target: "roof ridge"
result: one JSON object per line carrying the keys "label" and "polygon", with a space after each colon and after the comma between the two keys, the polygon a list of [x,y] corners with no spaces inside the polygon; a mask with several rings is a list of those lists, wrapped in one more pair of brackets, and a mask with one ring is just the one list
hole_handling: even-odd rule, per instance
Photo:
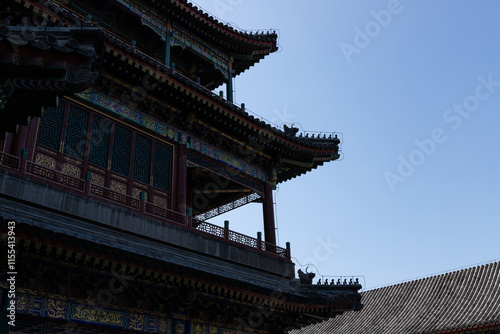
{"label": "roof ridge", "polygon": [[[242,37],[249,38],[258,42],[261,37],[270,36],[277,36],[276,31],[277,29],[272,28],[262,29],[243,29],[237,26],[233,23],[225,21],[219,17],[211,13],[207,10],[198,4],[197,4],[195,0],[170,0],[174,2],[182,3],[182,5],[195,12],[200,16],[210,21],[220,29],[225,29],[229,31]],[[262,34],[258,34],[259,30]],[[253,34],[255,30],[257,33]]]}
{"label": "roof ridge", "polygon": [[365,291],[361,293],[364,309],[358,313],[351,312],[327,321],[318,326],[313,325],[299,331],[292,331],[293,334],[326,333],[358,333],[373,332],[379,334],[408,333],[415,334],[455,333],[463,331],[467,328],[475,328],[500,325],[500,261],[494,260],[486,263],[402,283]]}
{"label": "roof ridge", "polygon": [[392,286],[403,284],[410,282],[418,281],[449,274],[454,272],[465,271],[482,266],[492,265],[496,264],[500,264],[500,257],[495,259],[489,260],[487,261],[465,266],[447,270],[423,276],[419,276],[414,278],[406,279],[373,287],[362,290],[361,292],[366,292],[386,288]]}

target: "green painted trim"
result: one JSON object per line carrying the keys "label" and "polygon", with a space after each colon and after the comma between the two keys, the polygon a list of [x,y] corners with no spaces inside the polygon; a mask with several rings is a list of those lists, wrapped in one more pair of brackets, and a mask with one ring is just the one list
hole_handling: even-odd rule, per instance
{"label": "green painted trim", "polygon": [[108,309],[100,306],[85,304],[51,297],[35,295],[19,292],[16,297],[16,313],[43,318],[53,319],[77,323],[96,324],[118,329],[128,330],[132,330],[145,333],[155,333],[170,334],[172,323],[172,319],[163,318],[135,312]]}
{"label": "green painted trim", "polygon": [[99,107],[128,120],[140,126],[156,133],[168,139],[181,144],[190,144],[188,148],[221,163],[229,166],[245,174],[261,181],[267,182],[268,178],[267,173],[261,168],[226,153],[211,145],[200,140],[199,139],[177,129],[152,117],[130,109],[99,94],[94,92],[85,92],[74,95],[85,101]]}

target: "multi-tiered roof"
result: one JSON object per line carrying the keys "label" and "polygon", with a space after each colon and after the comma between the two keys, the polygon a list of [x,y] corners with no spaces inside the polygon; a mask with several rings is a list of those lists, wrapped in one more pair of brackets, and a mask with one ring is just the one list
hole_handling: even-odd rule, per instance
{"label": "multi-tiered roof", "polygon": [[[289,247],[278,247],[275,238],[272,187],[339,158],[339,139],[333,134],[300,134],[294,127],[271,125],[232,101],[232,79],[279,48],[275,31],[251,33],[235,29],[220,22],[184,0],[91,0],[53,1],[9,0],[8,6],[0,10],[0,82],[2,86],[3,132],[10,132],[0,144],[6,151],[0,152],[0,228],[5,235],[7,221],[17,220],[18,256],[23,273],[30,273],[37,281],[23,275],[19,277],[19,290],[24,302],[20,315],[28,329],[42,325],[49,331],[60,331],[61,319],[76,321],[82,328],[110,326],[116,331],[132,329],[147,332],[170,332],[170,326],[191,326],[206,332],[209,325],[246,331],[277,332],[310,324],[362,307],[358,290],[362,287],[356,282],[319,286],[306,279],[296,280]],[[207,223],[206,219],[242,205],[262,201],[265,239],[246,236],[229,229],[229,222],[223,227]],[[105,318],[82,317],[82,312],[92,312],[93,306],[84,298],[88,291],[101,291],[103,283],[112,280],[117,271],[134,279],[114,303],[105,304],[101,313],[114,316],[112,324]],[[128,142],[135,148],[118,150],[120,130],[131,134]],[[106,138],[93,141],[103,130],[99,122],[110,124]],[[96,151],[107,153],[97,163],[88,158]],[[255,315],[266,317],[258,329],[251,323]],[[136,163],[143,167],[145,178],[136,178]],[[227,86],[226,96],[212,91],[223,84]],[[42,107],[57,105],[59,95],[61,103],[43,116]],[[56,315],[50,312],[51,302],[62,306]],[[63,292],[53,281],[67,281]],[[164,188],[155,181],[166,175]],[[138,138],[152,147],[143,150]],[[203,197],[203,205],[196,205],[196,197]],[[124,165],[126,171],[121,173],[117,161]],[[87,280],[71,279],[79,276],[92,277]],[[36,17],[26,20],[27,10]]]}

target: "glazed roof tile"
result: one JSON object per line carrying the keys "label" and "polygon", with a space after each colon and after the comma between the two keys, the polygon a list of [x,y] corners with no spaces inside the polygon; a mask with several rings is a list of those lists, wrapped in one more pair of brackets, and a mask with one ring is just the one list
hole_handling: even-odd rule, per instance
{"label": "glazed roof tile", "polygon": [[350,312],[321,323],[290,332],[292,334],[328,333],[332,334],[343,333],[366,333],[389,334],[403,333],[412,334],[430,334],[452,332],[457,332],[467,329],[485,327],[496,325],[500,326],[500,261],[489,264],[413,281],[367,291],[361,293],[364,306],[360,312]]}
{"label": "glazed roof tile", "polygon": [[174,78],[180,82],[202,94],[215,103],[227,108],[232,111],[244,117],[248,122],[253,124],[258,127],[264,128],[269,130],[278,136],[284,137],[297,144],[316,149],[335,149],[340,142],[338,138],[326,137],[322,138],[318,137],[304,137],[287,134],[282,130],[245,111],[245,109],[238,106],[221,97],[192,80],[186,77],[150,56],[134,48],[129,44],[117,37],[105,32],[104,35],[107,42],[121,50],[129,56],[137,58],[145,64],[167,76]]}
{"label": "glazed roof tile", "polygon": [[[276,31],[261,31],[261,33],[250,33],[246,31],[236,29],[207,13],[194,4],[186,0],[165,0],[157,3],[165,6],[171,4],[174,6],[168,7],[173,11],[186,14],[185,19],[205,25],[208,28],[217,30],[228,38],[233,39],[238,39],[244,42],[249,46],[254,45],[254,46],[265,45],[271,47],[272,52],[277,50],[276,42],[277,36]],[[214,37],[218,35],[211,32]]]}
{"label": "glazed roof tile", "polygon": [[[117,47],[129,57],[133,57],[141,61],[147,70],[158,71],[172,77],[209,98],[213,101],[244,117],[249,122],[254,124],[255,126],[270,130],[274,134],[288,139],[297,144],[310,148],[322,150],[327,150],[336,149],[340,141],[336,138],[328,137],[321,138],[301,137],[287,134],[283,131],[250,114],[240,107],[230,102],[188,78],[175,71],[161,62],[154,58],[137,49],[130,44],[107,32],[103,31],[104,40],[114,46]],[[77,16],[64,8],[52,3],[51,5],[64,17],[69,20],[78,20]],[[207,15],[185,0],[170,0],[170,2],[179,2],[200,13]],[[252,35],[245,32],[239,32],[240,34],[257,39],[262,39],[265,34],[261,35]],[[80,24],[85,25],[85,29],[92,29],[93,24],[84,22]],[[218,22],[215,18],[210,17],[214,22]],[[150,65],[150,69],[146,68]]]}

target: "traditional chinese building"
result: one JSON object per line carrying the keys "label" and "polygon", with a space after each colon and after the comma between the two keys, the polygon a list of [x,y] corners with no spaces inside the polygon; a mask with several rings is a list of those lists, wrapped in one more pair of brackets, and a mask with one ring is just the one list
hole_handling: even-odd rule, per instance
{"label": "traditional chinese building", "polygon": [[477,333],[488,334],[500,334],[500,262],[494,262],[488,264],[412,281],[361,292],[364,306],[362,312],[348,313],[321,323],[309,326],[303,329],[291,331],[292,334],[326,333],[330,334],[359,333],[397,334],[401,333],[416,334],[473,334]]}
{"label": "traditional chinese building", "polygon": [[[0,5],[0,210],[3,255],[15,248],[15,259],[2,258],[2,312],[2,328],[14,333],[278,333],[312,324],[361,307],[358,282],[355,278],[326,285],[312,285],[312,275],[303,272],[297,279],[288,242],[284,248],[276,243],[272,193],[275,184],[290,180],[339,157],[339,140],[332,132],[325,135],[300,134],[292,127],[277,128],[248,113],[244,106],[233,104],[232,79],[277,50],[277,34],[272,31],[256,34],[233,29],[184,0],[59,0],[55,1],[5,0]],[[221,227],[206,220],[254,201],[262,204],[264,235],[247,236],[235,231],[228,221]],[[6,322],[11,304],[15,304],[15,326]],[[226,93],[217,94],[212,91],[225,83]],[[8,280],[15,278],[15,292]]]}

